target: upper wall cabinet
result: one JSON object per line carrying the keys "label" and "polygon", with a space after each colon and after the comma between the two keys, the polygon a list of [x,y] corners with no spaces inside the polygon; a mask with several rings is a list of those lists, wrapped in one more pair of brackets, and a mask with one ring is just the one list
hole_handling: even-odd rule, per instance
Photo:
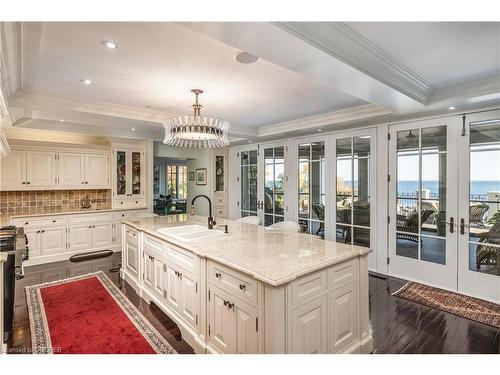
{"label": "upper wall cabinet", "polygon": [[14,150],[0,161],[0,191],[29,190],[51,190],[74,189],[110,189],[110,166],[109,153],[104,151],[100,152],[59,152],[55,150],[46,149],[42,150]]}
{"label": "upper wall cabinet", "polygon": [[145,205],[145,153],[144,149],[137,148],[115,147],[113,150],[113,164],[112,168],[113,172],[112,176],[113,200],[113,206],[121,208],[136,207],[141,207]]}

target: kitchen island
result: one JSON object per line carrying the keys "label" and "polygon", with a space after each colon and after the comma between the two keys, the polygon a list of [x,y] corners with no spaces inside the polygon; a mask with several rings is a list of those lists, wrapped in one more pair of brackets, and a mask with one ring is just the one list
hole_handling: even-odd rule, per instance
{"label": "kitchen island", "polygon": [[[143,299],[156,304],[179,325],[184,339],[199,353],[368,353],[372,351],[372,342],[368,322],[368,280],[367,257],[371,249],[328,241],[307,234],[274,231],[264,227],[221,219],[212,231],[206,230],[207,218],[183,214],[163,217],[122,220],[122,262],[121,275]],[[219,225],[227,225],[228,233],[224,233]]]}

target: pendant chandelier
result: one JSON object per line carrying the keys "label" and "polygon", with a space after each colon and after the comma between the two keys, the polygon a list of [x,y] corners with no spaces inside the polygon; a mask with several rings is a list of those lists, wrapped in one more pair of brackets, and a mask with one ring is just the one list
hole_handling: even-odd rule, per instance
{"label": "pendant chandelier", "polygon": [[185,116],[173,117],[169,119],[168,123],[163,123],[165,131],[165,137],[163,143],[174,146],[183,147],[201,147],[216,148],[228,146],[229,144],[228,136],[229,122],[218,119],[203,117],[199,114],[202,107],[199,103],[198,96],[204,92],[200,89],[194,89],[190,91],[195,94],[195,102],[192,106],[194,111],[193,116]]}

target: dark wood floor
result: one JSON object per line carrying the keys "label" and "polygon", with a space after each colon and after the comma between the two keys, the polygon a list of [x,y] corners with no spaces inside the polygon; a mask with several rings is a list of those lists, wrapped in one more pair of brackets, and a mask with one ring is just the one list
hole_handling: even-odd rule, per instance
{"label": "dark wood floor", "polygon": [[[500,353],[500,330],[492,327],[392,296],[390,294],[404,285],[405,281],[392,278],[385,279],[371,274],[370,279],[370,321],[374,343],[374,353]],[[106,273],[140,311],[168,341],[179,353],[193,353],[192,348],[181,338],[181,334],[176,324],[154,304],[149,305],[138,297],[133,288],[119,278],[118,273]],[[21,303],[16,307],[15,316],[15,328],[13,337],[8,343],[9,352],[29,353],[30,341],[29,323],[25,303]]]}

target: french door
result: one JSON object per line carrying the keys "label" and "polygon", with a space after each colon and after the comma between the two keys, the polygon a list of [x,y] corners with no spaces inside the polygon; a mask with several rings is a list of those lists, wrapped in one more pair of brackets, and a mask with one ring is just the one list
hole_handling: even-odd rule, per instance
{"label": "french door", "polygon": [[240,199],[239,203],[240,211],[240,217],[253,216],[259,216],[258,187],[258,149],[256,148],[247,149],[239,152],[240,170]]}
{"label": "french door", "polygon": [[459,147],[461,151],[459,156],[460,166],[459,181],[460,190],[458,232],[459,245],[458,280],[458,290],[463,293],[494,301],[500,303],[500,110],[467,116],[464,123],[460,124],[464,135],[459,137]]}
{"label": "french door", "polygon": [[389,195],[390,238],[389,247],[389,274],[421,282],[496,302],[500,300],[500,111],[491,111],[479,114],[467,115],[465,119],[454,117],[390,126],[389,163],[390,176]]}
{"label": "french door", "polygon": [[285,156],[288,150],[286,145],[279,143],[277,144],[269,144],[261,145],[259,149],[259,165],[260,177],[258,187],[258,200],[259,214],[263,225],[268,226],[278,222],[284,221],[285,217]]}
{"label": "french door", "polygon": [[388,268],[391,275],[453,290],[457,290],[457,236],[456,232],[458,192],[457,185],[458,181],[457,142],[458,135],[456,118],[437,119],[391,126],[389,132],[389,247]]}

